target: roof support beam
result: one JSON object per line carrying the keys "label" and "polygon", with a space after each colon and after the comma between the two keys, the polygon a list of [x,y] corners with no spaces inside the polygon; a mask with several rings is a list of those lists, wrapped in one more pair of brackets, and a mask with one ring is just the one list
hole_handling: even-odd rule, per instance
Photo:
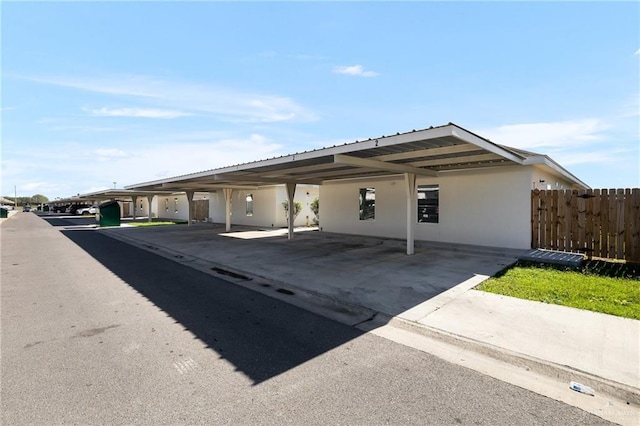
{"label": "roof support beam", "polygon": [[431,148],[420,150],[389,154],[373,157],[373,159],[384,161],[392,161],[434,156],[456,154],[475,151],[479,151],[481,148],[471,144],[465,143],[456,145]]}
{"label": "roof support beam", "polygon": [[340,154],[336,154],[334,157],[334,162],[340,164],[345,164],[355,166],[381,170],[398,173],[413,173],[418,175],[434,177],[438,175],[437,171],[415,167],[399,164],[391,163],[375,160],[354,157]]}
{"label": "roof support beam", "polygon": [[239,175],[221,174],[215,174],[215,180],[221,182],[249,182],[259,184],[263,183],[270,184],[285,184],[289,183],[294,184],[312,184],[319,185],[323,182],[316,180],[309,181],[289,178],[281,178],[265,177],[254,174]]}
{"label": "roof support beam", "polygon": [[499,161],[505,159],[497,154],[489,153],[488,154],[484,154],[465,156],[445,158],[430,160],[418,161],[409,163],[416,167],[434,166],[438,166],[454,164],[459,164],[480,162],[487,161]]}
{"label": "roof support beam", "polygon": [[194,183],[162,183],[163,188],[175,189],[180,192],[185,191],[188,189],[197,192],[209,192],[213,190],[228,188],[244,190],[242,189],[258,189],[258,185],[227,185],[220,183],[210,183],[205,184],[199,183],[198,184]]}

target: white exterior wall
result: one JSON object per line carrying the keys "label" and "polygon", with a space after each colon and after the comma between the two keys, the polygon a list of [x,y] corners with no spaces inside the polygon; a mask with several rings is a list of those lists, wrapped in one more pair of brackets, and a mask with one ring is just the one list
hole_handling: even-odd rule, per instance
{"label": "white exterior wall", "polygon": [[567,180],[552,174],[545,170],[540,167],[534,167],[533,170],[532,184],[531,189],[550,190],[572,189],[573,187],[572,183]]}
{"label": "white exterior wall", "polygon": [[[310,206],[314,199],[319,196],[319,190],[317,186],[297,185],[294,197],[294,202],[300,202],[303,207],[294,221],[294,226],[310,226],[314,225],[313,219],[315,216]],[[275,219],[277,227],[287,227],[287,215],[283,207],[282,203],[288,200],[285,186],[279,186],[276,192],[276,204]]]}
{"label": "white exterior wall", "polygon": [[[141,196],[143,197],[138,197],[136,201],[135,207],[132,201],[128,202],[130,207],[129,210],[129,216],[132,216],[134,206],[135,208],[135,213],[136,217],[147,217],[149,214],[149,207],[148,202],[146,196]],[[156,211],[152,202],[152,207],[151,212]]]}
{"label": "white exterior wall", "polygon": [[[462,172],[443,173],[437,178],[418,177],[417,185],[439,185],[439,223],[416,223],[415,228],[415,239],[423,240],[511,248],[526,249],[530,247],[530,194],[533,175],[532,167],[515,166]],[[406,239],[406,189],[403,175],[384,179],[351,181],[323,184],[320,189],[320,225],[322,230],[330,232],[356,234]],[[375,221],[359,221],[359,188],[375,187]]]}
{"label": "white exterior wall", "polygon": [[[232,195],[231,224],[267,227],[287,227],[287,220],[282,202],[287,200],[286,188],[282,185],[257,188],[259,189],[234,189]],[[307,215],[312,225],[314,216],[309,204],[318,196],[318,188],[314,186],[297,185],[294,201],[302,203],[302,209],[294,222],[294,226],[305,226],[307,222]],[[209,194],[209,214],[211,222],[225,223],[225,200],[223,191],[219,190]],[[253,213],[250,217],[246,213],[246,195],[253,195]]]}
{"label": "white exterior wall", "polygon": [[[186,194],[173,194],[171,195],[155,195],[153,202],[153,211],[158,213],[154,216],[162,219],[184,221],[188,221],[188,202]],[[176,204],[173,200],[177,200],[177,212],[176,209]]]}

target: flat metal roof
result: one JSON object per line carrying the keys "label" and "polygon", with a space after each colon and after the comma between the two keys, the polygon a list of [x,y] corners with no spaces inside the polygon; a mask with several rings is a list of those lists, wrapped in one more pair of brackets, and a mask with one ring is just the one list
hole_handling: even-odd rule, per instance
{"label": "flat metal roof", "polygon": [[145,191],[180,190],[210,191],[219,188],[246,188],[288,183],[319,185],[331,181],[361,178],[374,178],[405,173],[413,173],[424,176],[437,176],[452,171],[493,167],[535,164],[545,166],[580,187],[589,187],[549,157],[496,144],[454,124],[450,123],[442,126],[364,140],[351,143],[205,171],[125,186],[127,190]]}

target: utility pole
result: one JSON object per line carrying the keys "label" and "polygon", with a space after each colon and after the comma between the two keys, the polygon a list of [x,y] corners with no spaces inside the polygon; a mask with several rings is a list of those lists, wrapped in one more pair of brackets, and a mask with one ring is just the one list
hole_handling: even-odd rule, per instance
{"label": "utility pole", "polygon": [[15,184],[14,187],[14,210],[17,206],[17,188],[16,190],[17,186]]}

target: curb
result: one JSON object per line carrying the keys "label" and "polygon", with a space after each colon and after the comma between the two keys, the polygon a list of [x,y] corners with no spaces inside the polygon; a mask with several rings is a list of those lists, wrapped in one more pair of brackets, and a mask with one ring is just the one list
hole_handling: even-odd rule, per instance
{"label": "curb", "polygon": [[447,343],[515,366],[568,384],[573,380],[587,385],[597,391],[630,404],[640,405],[640,389],[564,365],[562,365],[489,344],[435,328],[405,320],[397,317],[388,317],[386,324]]}
{"label": "curb", "polygon": [[[114,232],[104,232],[107,236],[160,255],[168,259],[218,277],[224,280],[281,300],[364,331],[370,331],[383,325],[387,325],[408,331],[495,359],[531,372],[569,384],[573,380],[587,385],[596,391],[630,404],[640,405],[640,389],[564,365],[558,364],[459,335],[373,310],[363,306],[344,302],[322,294],[304,289],[263,276],[252,274],[189,255],[185,255],[170,248],[156,245],[152,246],[144,241]],[[302,296],[298,299],[292,299],[290,295],[277,294],[273,289],[284,289]],[[232,274],[230,276],[212,271],[217,268]],[[233,275],[244,276],[245,279],[233,279]],[[262,286],[268,284],[267,288]]]}

